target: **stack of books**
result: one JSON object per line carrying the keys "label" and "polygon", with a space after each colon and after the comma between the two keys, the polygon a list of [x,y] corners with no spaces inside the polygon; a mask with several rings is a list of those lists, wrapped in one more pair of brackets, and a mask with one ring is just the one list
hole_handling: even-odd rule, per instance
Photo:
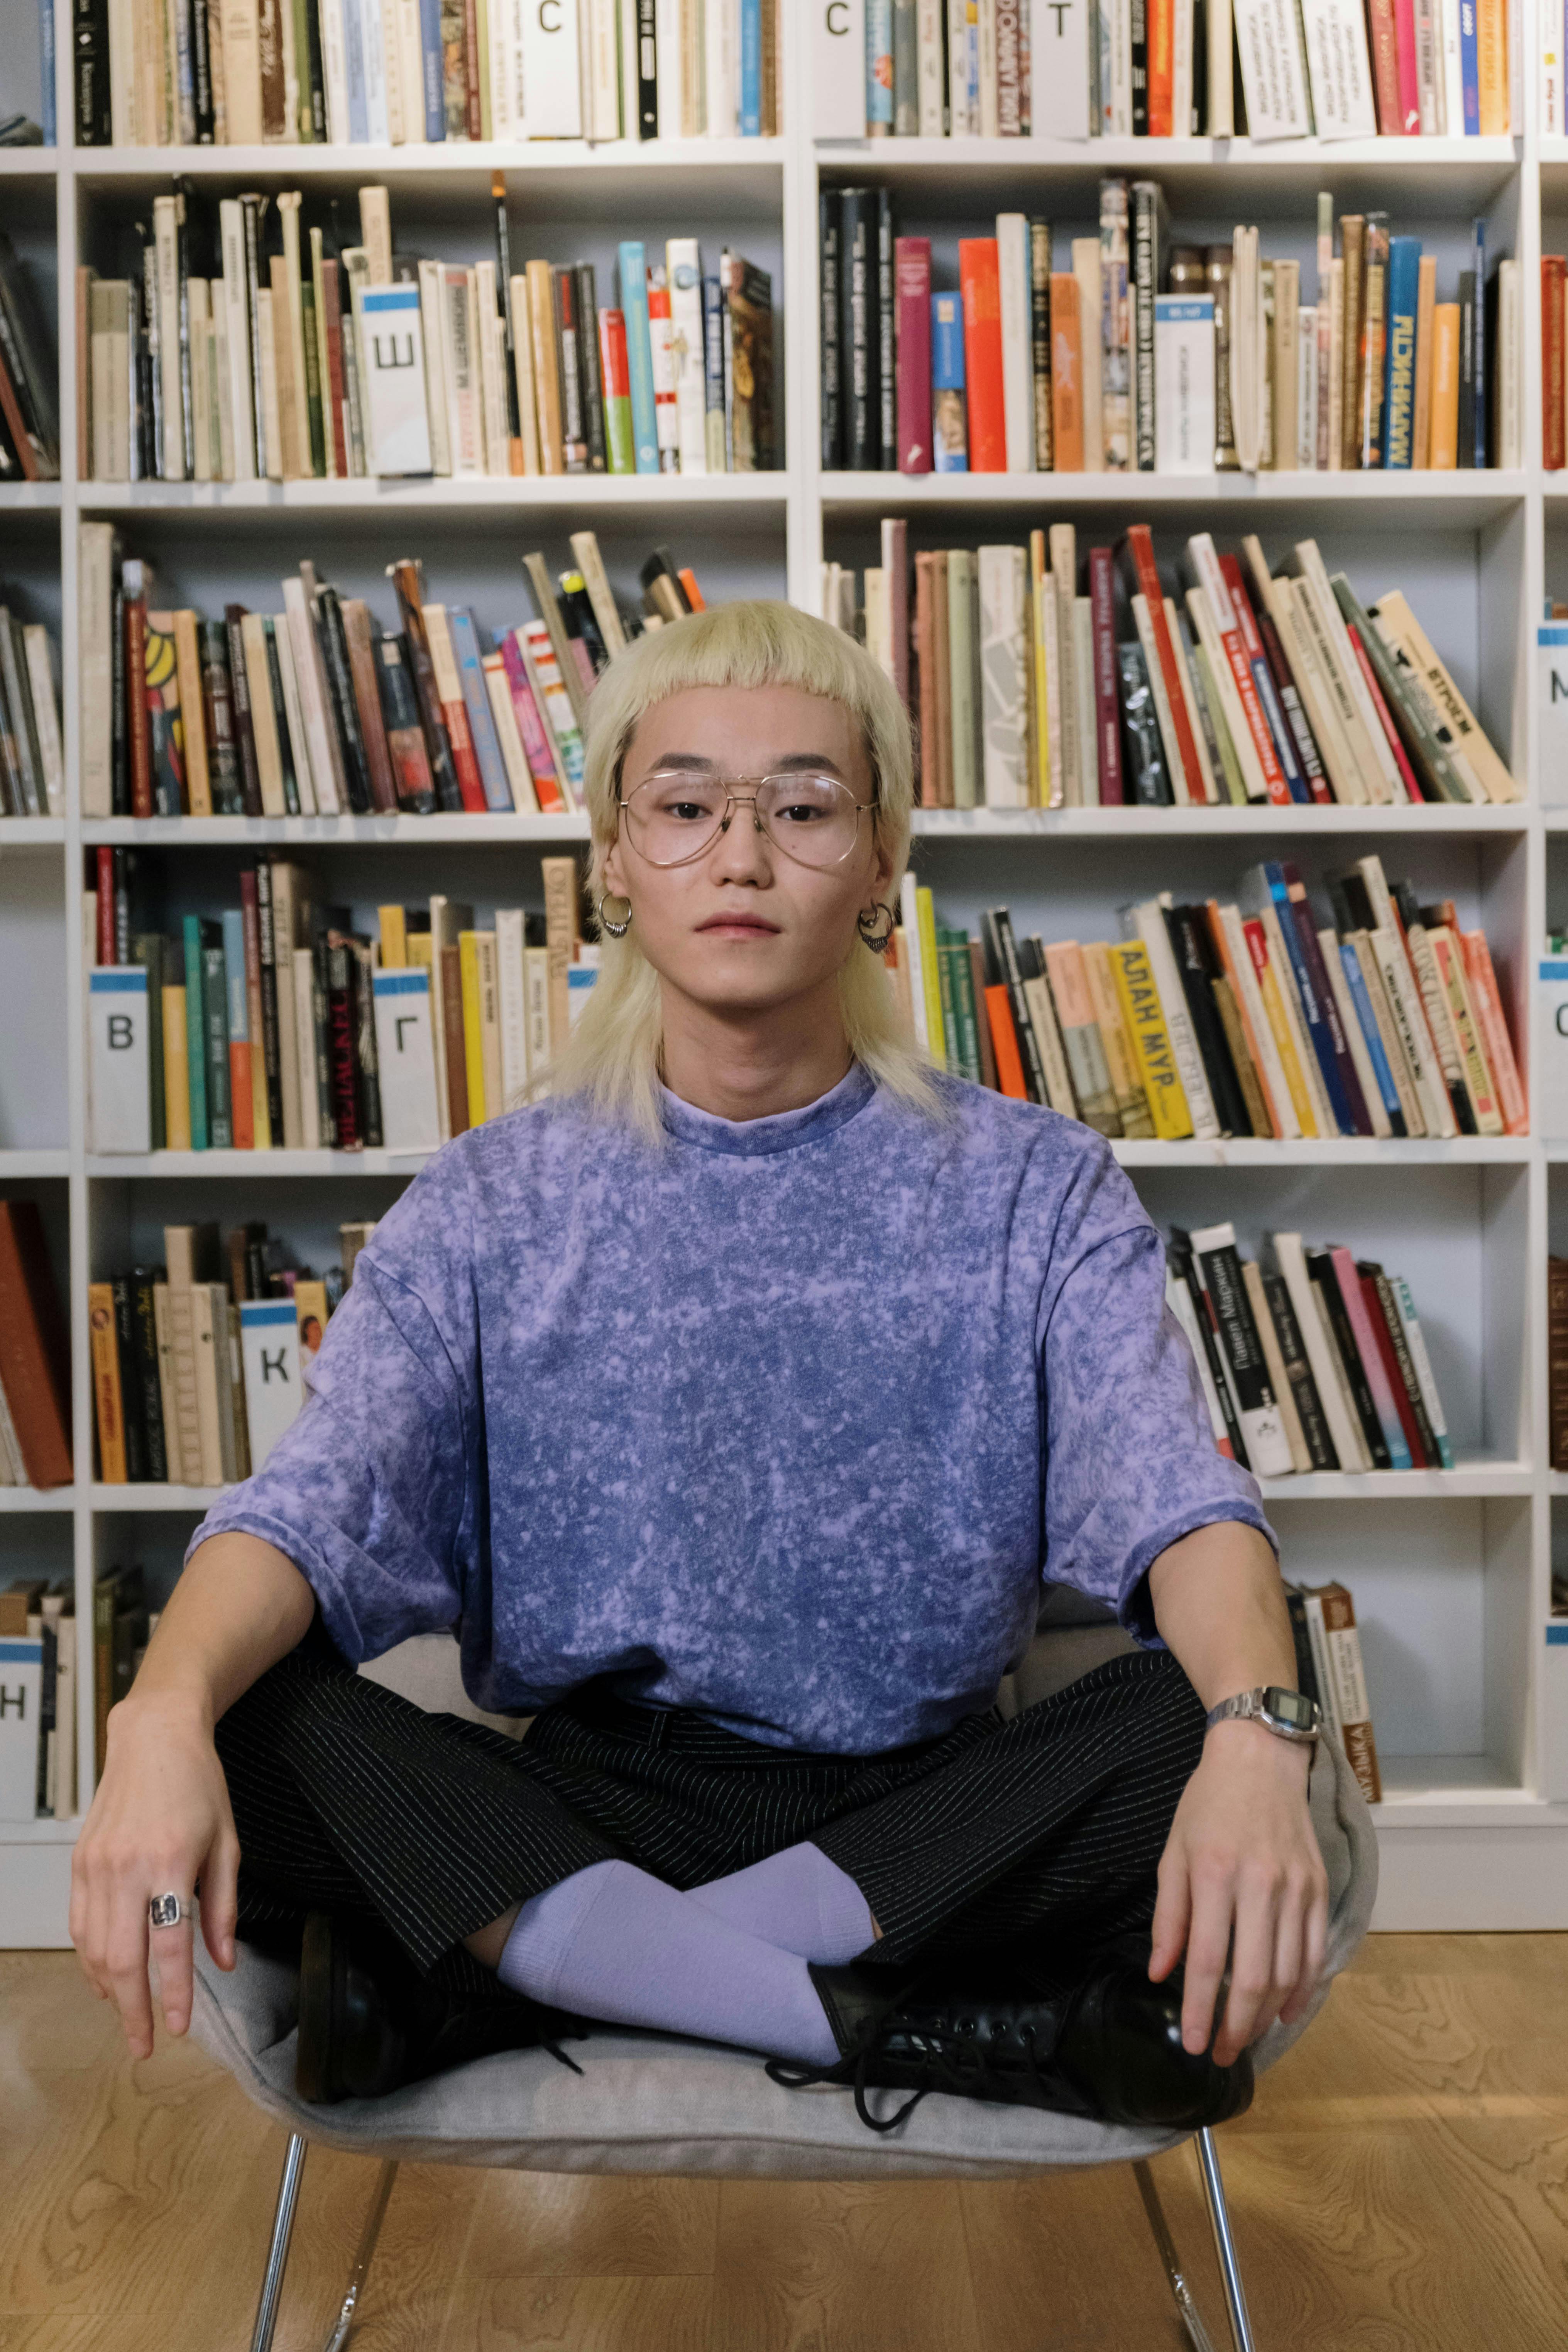
{"label": "stack of books", "polygon": [[132,852],[100,847],[85,914],[98,959],[88,975],[92,1150],[100,1154],[240,1149],[427,1150],[507,1108],[525,1084],[542,1074],[567,1034],[597,971],[597,948],[582,940],[577,863],[570,856],[541,860],[547,909],[542,919],[502,907],[481,927],[472,908],[436,894],[426,909],[378,908],[375,933],[355,929],[350,908],[315,903],[310,878],[288,859],[260,859],[239,873],[239,906],[213,916],[185,914],[176,936],[140,925],[132,912]]}
{"label": "stack of books", "polygon": [[1262,1479],[1320,1472],[1453,1468],[1454,1455],[1426,1343],[1406,1281],[1341,1246],[1305,1247],[1300,1232],[1274,1232],[1265,1236],[1275,1264],[1269,1272],[1240,1255],[1233,1223],[1226,1222],[1191,1232],[1173,1227],[1167,1252],[1166,1297],[1192,1346],[1218,1449]]}
{"label": "stack of books", "polygon": [[0,816],[62,816],[64,813],[64,772],[60,717],[49,638],[43,624],[23,624],[8,603],[0,602]]}
{"label": "stack of books", "polygon": [[212,1488],[250,1475],[300,1407],[302,1378],[352,1278],[354,1260],[375,1227],[372,1219],[340,1226],[340,1264],[318,1276],[293,1263],[285,1245],[259,1221],[229,1231],[221,1247],[217,1223],[165,1226],[163,1261],[89,1286],[98,1476],[105,1485],[166,1483]]}
{"label": "stack of books", "polygon": [[32,1199],[0,1200],[0,1485],[49,1488],[69,1484],[73,1478],[68,1346],[66,1324],[39,1209]]}
{"label": "stack of books", "polygon": [[781,0],[706,0],[676,7],[657,0],[563,0],[491,14],[422,0],[297,0],[278,9],[260,0],[180,0],[166,9],[149,0],[92,0],[75,21],[75,142],[79,146],[366,144],[584,138],[594,141],[775,136],[781,124]]}
{"label": "stack of books", "polygon": [[60,468],[58,441],[55,352],[44,331],[42,316],[30,278],[25,272],[8,236],[0,229],[0,484],[58,479]]}
{"label": "stack of books", "polygon": [[1257,227],[1238,226],[1226,244],[1173,243],[1161,186],[1115,176],[1100,182],[1100,230],[1058,253],[1051,221],[1014,212],[996,215],[994,236],[959,236],[957,289],[934,289],[931,238],[898,236],[890,192],[857,186],[821,194],[822,464],[828,469],[997,473],[1025,471],[1440,470],[1522,464],[1522,318],[1518,262],[1502,258],[1489,281],[1485,221],[1473,221],[1468,267],[1458,272],[1453,300],[1437,300],[1437,264],[1414,236],[1392,235],[1386,213],[1346,214],[1335,224],[1331,196],[1318,197],[1315,299],[1303,306],[1300,263],[1262,257]]}
{"label": "stack of books", "polygon": [[259,614],[231,602],[220,620],[160,607],[151,565],[122,554],[112,525],[79,525],[82,678],[81,808],[88,817],[574,812],[581,807],[585,709],[594,680],[635,635],[703,607],[695,575],[661,546],[642,565],[640,614],[616,600],[592,531],[572,534],[574,566],[553,578],[542,552],[522,558],[536,616],[501,633],[493,647],[470,610],[426,601],[419,561],[389,564],[399,625],[381,628],[363,600],[341,597],[307,560],[281,586],[283,614]]}
{"label": "stack of books", "polygon": [[1342,1581],[1318,1587],[1285,1585],[1297,1662],[1297,1687],[1320,1703],[1325,1730],[1339,1741],[1369,1804],[1381,1803],[1383,1791],[1366,1675],[1352,1594]]}
{"label": "stack of books", "polygon": [[335,199],[324,224],[306,226],[299,191],[225,198],[213,206],[185,183],[153,201],[151,236],[137,236],[127,277],[101,279],[85,264],[77,272],[79,442],[84,472],[96,479],[218,480],[750,472],[774,467],[771,279],[726,247],[709,275],[696,237],[670,238],[660,254],[632,238],[618,246],[616,306],[600,309],[595,264],[531,260],[513,274],[504,179],[493,181],[494,257],[468,266],[394,256],[387,190],[360,190],[360,243],[342,246]]}
{"label": "stack of books", "polygon": [[1006,908],[986,910],[979,940],[937,921],[932,894],[908,874],[888,958],[913,1037],[944,1068],[1128,1139],[1430,1138],[1528,1133],[1528,1105],[1484,933],[1462,929],[1452,901],[1422,906],[1409,884],[1387,885],[1379,856],[1370,854],[1329,884],[1334,921],[1321,925],[1293,861],[1266,861],[1243,876],[1237,903],[1175,904],[1170,893],[1122,908],[1120,941],[1016,940]]}
{"label": "stack of books", "polygon": [[[1509,10],[1504,0],[1438,0],[1417,13],[1385,0],[1093,0],[1086,9],[1004,4],[976,7],[973,0],[864,0],[864,74],[839,55],[849,11],[826,10],[816,43],[818,136],[1232,137],[1257,139],[1506,135],[1510,128]],[[1542,45],[1550,67],[1561,59],[1562,25]],[[1560,86],[1554,128],[1563,129]]]}
{"label": "stack of books", "polygon": [[[0,1591],[0,1627],[6,1707],[0,1711],[0,1822],[72,1817],[76,1811],[76,1725],[79,1685],[74,1590],[70,1580],[22,1576]],[[128,1622],[121,1635],[126,1665],[131,1664],[131,1635],[139,1629]]]}
{"label": "stack of books", "polygon": [[822,616],[863,637],[906,699],[921,748],[920,797],[922,807],[1193,806],[1517,803],[1522,795],[1402,593],[1391,591],[1364,607],[1343,572],[1329,573],[1314,540],[1300,541],[1276,575],[1256,534],[1222,557],[1207,531],[1189,537],[1175,570],[1162,575],[1150,527],[1135,523],[1118,545],[1090,547],[1081,564],[1074,525],[1031,532],[1029,543],[917,553],[911,597],[906,522],[889,518],[882,522],[882,565],[866,570],[860,604],[853,573],[830,562],[822,577]]}

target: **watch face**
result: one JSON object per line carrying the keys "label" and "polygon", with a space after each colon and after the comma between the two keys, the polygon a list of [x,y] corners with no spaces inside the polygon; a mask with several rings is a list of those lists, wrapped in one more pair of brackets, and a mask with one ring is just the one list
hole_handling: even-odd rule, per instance
{"label": "watch face", "polygon": [[1271,1685],[1264,1694],[1263,1703],[1266,1711],[1283,1724],[1300,1731],[1311,1731],[1315,1727],[1318,1712],[1315,1703],[1302,1693]]}

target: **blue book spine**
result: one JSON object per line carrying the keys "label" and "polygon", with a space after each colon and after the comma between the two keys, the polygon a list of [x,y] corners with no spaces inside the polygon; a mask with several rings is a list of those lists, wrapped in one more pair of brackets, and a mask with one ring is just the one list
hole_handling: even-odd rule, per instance
{"label": "blue book spine", "polygon": [[44,146],[50,148],[57,146],[56,40],[53,0],[39,0],[39,14],[42,85],[41,89],[41,122]]}
{"label": "blue book spine", "polygon": [[454,607],[448,609],[448,624],[464,697],[469,728],[489,808],[510,812],[515,805],[490,706],[475,624],[470,610]]}
{"label": "blue book spine", "polygon": [[622,307],[626,328],[637,473],[656,475],[659,473],[645,250],[641,241],[626,241],[617,247]]}
{"label": "blue book spine", "polygon": [[1320,1068],[1328,1099],[1342,1135],[1349,1137],[1358,1132],[1342,1081],[1332,1039],[1300,941],[1286,880],[1279,864],[1269,861],[1261,868],[1278,919],[1301,1008]]}
{"label": "blue book spine", "polygon": [[1489,425],[1488,373],[1488,327],[1486,223],[1479,215],[1473,220],[1471,266],[1474,275],[1475,320],[1472,341],[1473,421],[1473,467],[1484,469],[1489,463]]}
{"label": "blue book spine", "polygon": [[200,917],[187,914],[183,920],[186,1003],[187,1071],[192,1148],[205,1150],[209,1145],[205,1076],[205,1030],[203,998]]}
{"label": "blue book spine", "polygon": [[761,136],[762,0],[740,0],[740,85],[739,130],[742,137]]}
{"label": "blue book spine", "polygon": [[1310,786],[1300,762],[1289,722],[1279,700],[1266,657],[1249,661],[1257,691],[1293,803],[1309,803],[1311,798]]}
{"label": "blue book spine", "polygon": [[222,919],[226,987],[228,1035],[230,1044],[249,1043],[247,989],[243,912],[239,909],[225,909]]}
{"label": "blue book spine", "polygon": [[723,294],[718,276],[705,276],[702,279],[704,384],[705,417],[718,416],[721,438],[724,411],[723,353]]}
{"label": "blue book spine", "polygon": [[1466,136],[1479,136],[1479,70],[1477,36],[1477,0],[1459,0],[1459,37],[1464,121],[1463,130]]}
{"label": "blue book spine", "polygon": [[1386,293],[1388,334],[1384,394],[1384,465],[1387,469],[1403,470],[1412,467],[1416,318],[1421,240],[1405,236],[1391,237]]}
{"label": "blue book spine", "polygon": [[363,0],[344,0],[345,73],[349,109],[351,143],[368,143],[368,120],[365,91]]}
{"label": "blue book spine", "polygon": [[[933,470],[939,473],[968,473],[966,434],[953,437],[962,416],[965,381],[963,327],[962,298],[954,292],[935,292],[931,297],[931,351],[933,408]],[[944,430],[944,411],[951,419],[951,430]]]}
{"label": "blue book spine", "polygon": [[1360,1024],[1381,1099],[1396,1137],[1407,1133],[1403,1110],[1384,1047],[1358,956],[1353,946],[1342,940],[1339,944],[1340,959],[1352,1008]]}
{"label": "blue book spine", "polygon": [[881,130],[890,134],[894,119],[893,89],[893,0],[865,0],[865,77],[866,126],[868,136]]}
{"label": "blue book spine", "polygon": [[440,24],[440,0],[419,0],[419,17],[425,130],[424,136],[428,142],[446,140],[446,121],[444,98],[444,58]]}

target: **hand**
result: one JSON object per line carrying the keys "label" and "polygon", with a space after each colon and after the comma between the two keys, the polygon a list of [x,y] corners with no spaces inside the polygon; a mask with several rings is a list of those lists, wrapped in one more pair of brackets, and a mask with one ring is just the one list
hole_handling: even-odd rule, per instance
{"label": "hand", "polygon": [[116,2000],[132,2058],[150,2056],[154,2043],[148,1957],[156,1958],[165,2025],[175,2035],[187,2031],[192,2007],[193,1927],[190,1918],[168,1927],[152,1927],[147,1912],[151,1896],[172,1890],[188,1904],[200,1876],[202,1932],[216,1966],[234,1968],[239,1849],[225,1778],[207,1720],[187,1698],[162,1693],[121,1700],[109,1713],[105,1768],[73,1854],[68,1926],[84,1973],[98,1997]]}
{"label": "hand", "polygon": [[1159,1868],[1150,1975],[1157,1982],[1168,1976],[1185,1950],[1183,2042],[1189,2053],[1208,2047],[1218,1988],[1234,1936],[1231,1983],[1213,2056],[1226,2066],[1278,2017],[1289,2024],[1302,2013],[1321,1973],[1326,1946],[1328,1882],[1307,1806],[1309,1748],[1287,1742],[1258,1723],[1237,1720],[1218,1724],[1206,1737],[1202,1760],[1183,1793]]}

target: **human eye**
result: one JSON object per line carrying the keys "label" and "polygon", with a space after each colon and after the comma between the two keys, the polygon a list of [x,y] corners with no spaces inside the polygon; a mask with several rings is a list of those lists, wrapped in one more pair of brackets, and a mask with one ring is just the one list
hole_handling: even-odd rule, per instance
{"label": "human eye", "polygon": [[810,827],[831,820],[838,812],[843,793],[836,779],[806,775],[791,775],[767,780],[771,816],[793,826]]}
{"label": "human eye", "polygon": [[664,772],[650,778],[640,790],[638,798],[647,807],[649,814],[678,824],[694,824],[710,821],[724,797],[722,788],[711,779],[692,772]]}

